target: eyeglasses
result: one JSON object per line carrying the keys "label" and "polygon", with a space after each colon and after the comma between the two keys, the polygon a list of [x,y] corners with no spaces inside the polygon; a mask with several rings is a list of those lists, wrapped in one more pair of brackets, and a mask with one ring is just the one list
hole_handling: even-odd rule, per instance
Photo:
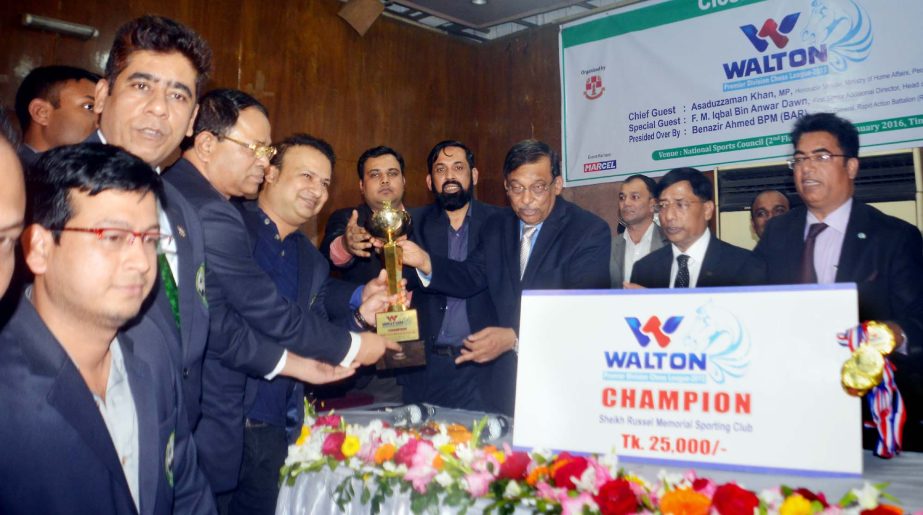
{"label": "eyeglasses", "polygon": [[264,145],[256,143],[246,143],[230,137],[215,134],[220,139],[224,139],[235,143],[252,151],[254,155],[257,159],[263,159],[261,158],[271,159],[276,155],[277,149],[270,145]]}
{"label": "eyeglasses", "polygon": [[133,245],[136,239],[140,239],[142,244],[150,250],[159,251],[166,245],[172,241],[172,236],[156,232],[135,232],[130,230],[117,228],[93,228],[65,227],[53,230],[60,231],[75,232],[95,234],[97,238],[107,249],[114,250],[120,250],[126,247]]}
{"label": "eyeglasses", "polygon": [[842,154],[820,153],[816,154],[801,156],[796,156],[786,161],[789,167],[792,170],[804,165],[808,160],[820,165],[828,163],[835,157],[850,157]]}
{"label": "eyeglasses", "polygon": [[667,201],[658,201],[655,205],[655,212],[660,213],[669,209],[676,209],[679,213],[686,213],[691,205],[697,203],[702,203],[702,200],[679,200],[675,202]]}
{"label": "eyeglasses", "polygon": [[549,190],[552,184],[541,182],[531,184],[528,188],[519,184],[507,185],[506,190],[511,194],[517,196],[524,194],[527,189],[536,197],[543,197]]}

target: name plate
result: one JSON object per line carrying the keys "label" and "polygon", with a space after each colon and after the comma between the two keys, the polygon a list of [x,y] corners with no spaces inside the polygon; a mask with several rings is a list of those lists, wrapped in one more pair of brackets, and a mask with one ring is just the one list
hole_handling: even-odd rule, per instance
{"label": "name plate", "polygon": [[642,461],[674,466],[712,467],[757,472],[841,476],[862,474],[861,400],[847,395],[840,386],[840,369],[850,352],[837,344],[836,334],[857,324],[857,294],[854,284],[674,290],[527,291],[523,293],[513,442],[515,446],[592,453],[616,453],[621,461]]}

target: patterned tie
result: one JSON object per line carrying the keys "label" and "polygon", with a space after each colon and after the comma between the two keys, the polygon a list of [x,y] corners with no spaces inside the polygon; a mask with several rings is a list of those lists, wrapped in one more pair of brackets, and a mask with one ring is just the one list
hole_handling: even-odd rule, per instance
{"label": "patterned tie", "polygon": [[690,283],[690,275],[688,265],[689,255],[682,254],[678,256],[677,255],[678,271],[673,288],[688,288]]}
{"label": "patterned tie", "polygon": [[520,278],[522,278],[526,269],[532,245],[532,237],[537,229],[537,225],[532,225],[524,224],[523,232],[520,244]]}
{"label": "patterned tie", "polygon": [[805,240],[800,270],[800,283],[806,284],[817,283],[818,280],[814,264],[814,253],[817,236],[826,229],[829,225],[822,223],[814,223],[809,226],[808,234]]}
{"label": "patterned tie", "polygon": [[165,254],[158,254],[158,266],[161,277],[177,326],[180,327],[179,304],[179,300],[176,283]]}

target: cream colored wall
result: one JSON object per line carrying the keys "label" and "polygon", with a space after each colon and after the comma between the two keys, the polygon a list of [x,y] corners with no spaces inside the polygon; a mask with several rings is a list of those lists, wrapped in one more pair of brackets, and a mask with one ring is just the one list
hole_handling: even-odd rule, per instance
{"label": "cream colored wall", "polygon": [[[720,213],[720,239],[728,243],[748,249],[755,247],[757,240],[751,228],[749,211],[736,211]],[[888,215],[894,216],[915,225],[919,226],[916,211],[916,203],[911,201],[890,202],[874,203],[870,204]]]}

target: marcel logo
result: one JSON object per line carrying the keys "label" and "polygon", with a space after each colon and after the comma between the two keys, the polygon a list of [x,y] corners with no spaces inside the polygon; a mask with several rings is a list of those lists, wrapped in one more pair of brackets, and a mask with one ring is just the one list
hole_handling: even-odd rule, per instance
{"label": "marcel logo", "polygon": [[750,24],[742,26],[740,28],[757,51],[762,52],[766,51],[769,45],[766,38],[772,41],[778,50],[783,48],[788,44],[789,39],[786,35],[791,33],[801,13],[793,13],[783,17],[781,24],[772,19],[767,19],[758,31],[755,25]]}
{"label": "marcel logo", "polygon": [[658,316],[652,316],[642,325],[639,319],[635,317],[625,317],[627,323],[641,347],[647,347],[650,343],[653,336],[660,348],[665,348],[670,344],[671,340],[670,336],[676,331],[683,319],[683,316],[670,316],[663,324]]}

